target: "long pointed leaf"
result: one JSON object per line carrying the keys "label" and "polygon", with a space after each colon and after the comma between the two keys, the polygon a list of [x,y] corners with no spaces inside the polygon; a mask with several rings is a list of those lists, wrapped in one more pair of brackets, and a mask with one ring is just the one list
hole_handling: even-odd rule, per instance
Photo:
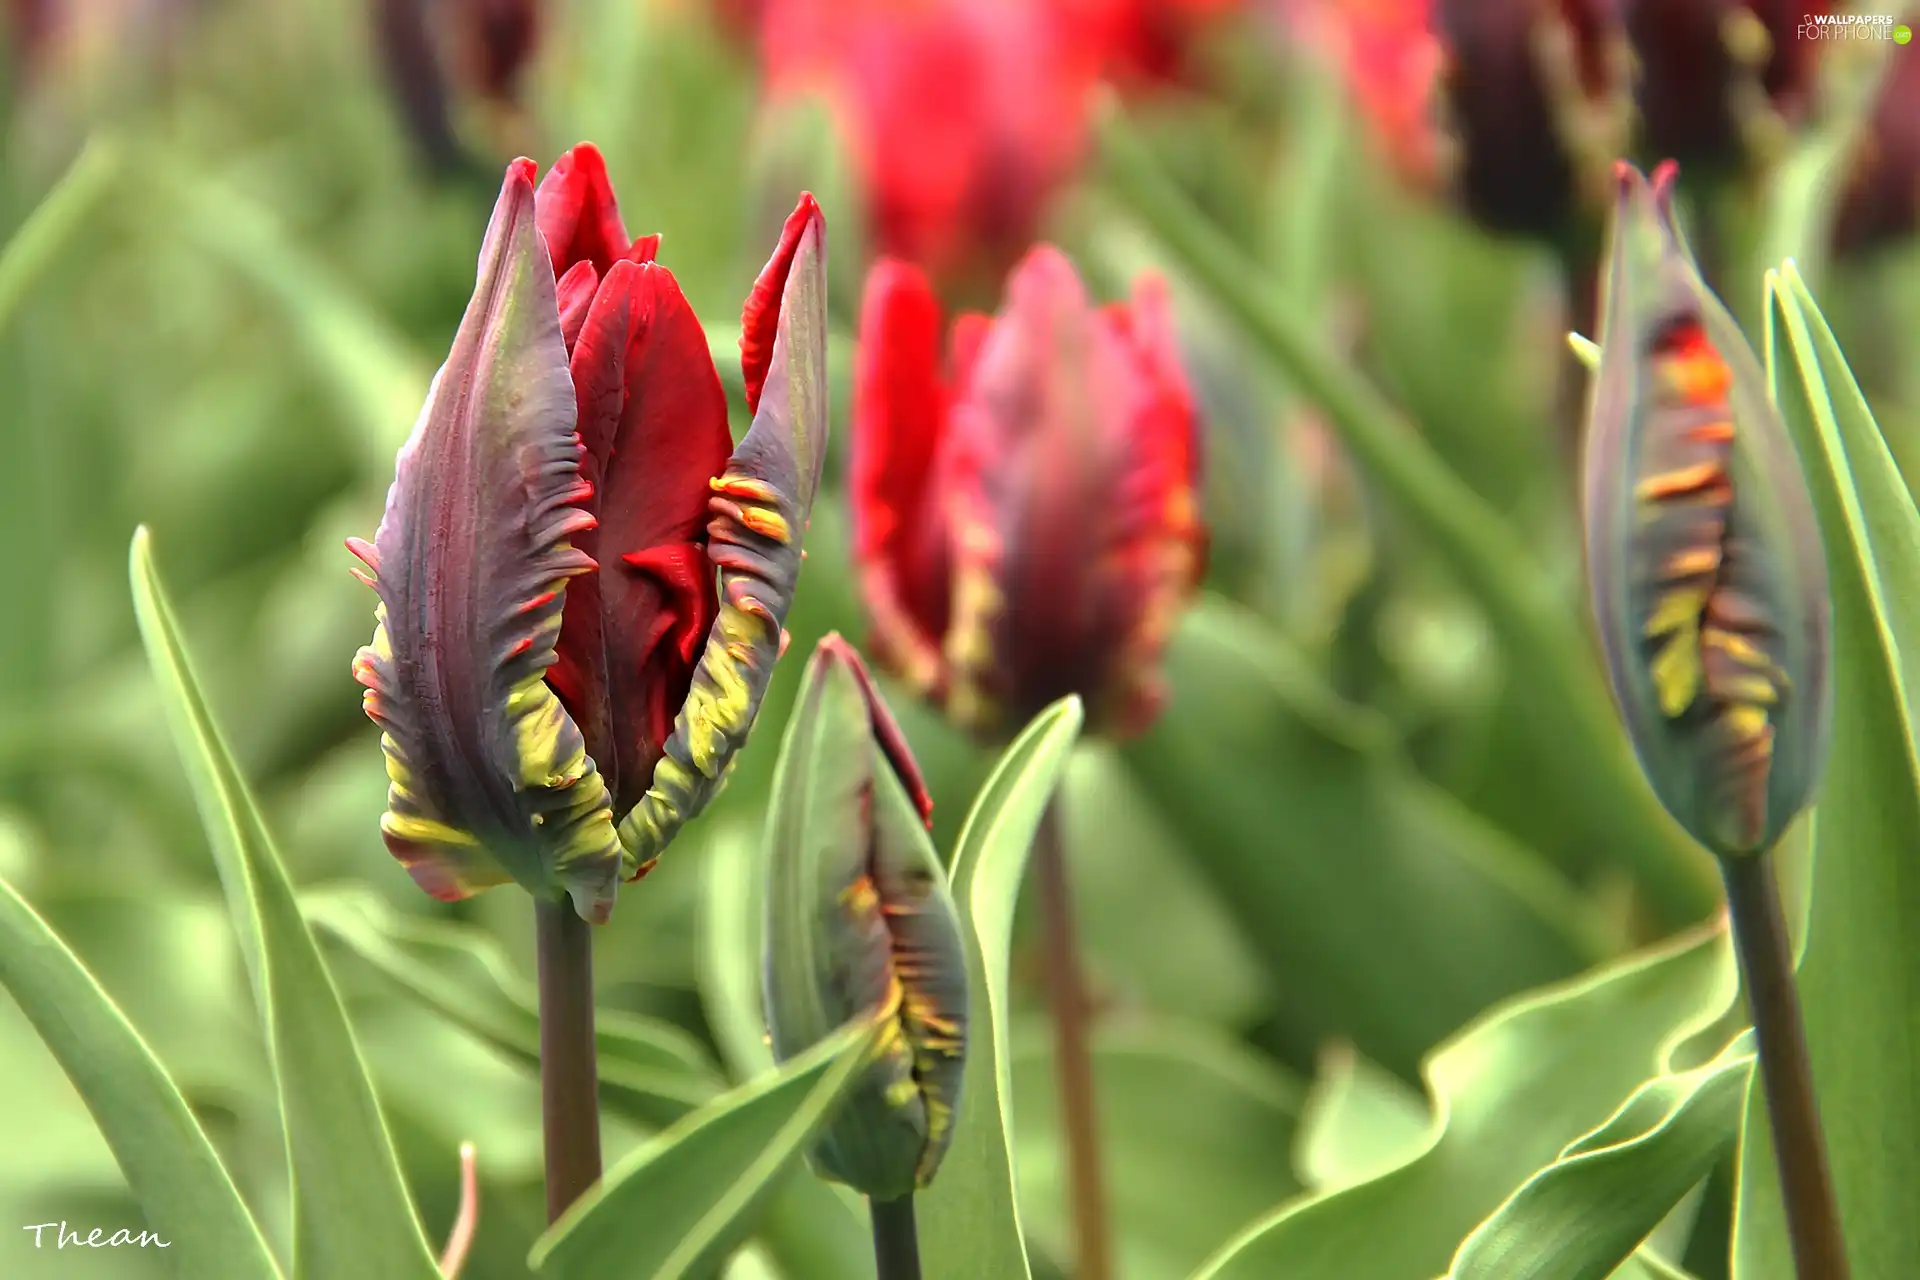
{"label": "long pointed leaf", "polygon": [[165,1240],[182,1274],[216,1280],[277,1280],[281,1273],[259,1229],[181,1093],[136,1030],[68,948],[10,886],[0,880],[0,983],[12,994],[87,1103],[155,1234]]}
{"label": "long pointed leaf", "polygon": [[1553,1163],[1529,1179],[1464,1242],[1448,1274],[1448,1280],[1604,1280],[1630,1259],[1643,1239],[1734,1145],[1754,1060],[1751,1045],[1742,1041],[1700,1068],[1658,1076],[1636,1091],[1607,1123],[1569,1146]]}
{"label": "long pointed leaf", "polygon": [[1040,713],[1007,750],[975,801],[950,863],[950,881],[967,937],[970,999],[968,1052],[954,1137],[937,1179],[917,1199],[924,1262],[929,1280],[1019,1280],[1030,1275],[1014,1188],[1012,1154],[1009,957],[1014,909],[1035,832],[1061,778],[1084,719],[1079,699],[1069,697]]}
{"label": "long pointed leaf", "polygon": [[1423,1142],[1396,1166],[1367,1181],[1283,1207],[1230,1243],[1198,1274],[1206,1280],[1321,1280],[1419,1280],[1442,1273],[1462,1240],[1530,1175],[1600,1123],[1685,1040],[1724,1015],[1735,992],[1732,958],[1722,929],[1700,931],[1609,966],[1574,982],[1532,994],[1486,1015],[1433,1053],[1424,1071],[1434,1097],[1432,1126]]}
{"label": "long pointed leaf", "polygon": [[180,753],[196,795],[256,992],[277,1080],[293,1180],[295,1273],[311,1280],[438,1280],[439,1273],[402,1178],[399,1165],[346,1015],[249,788],[219,733],[193,670],[153,563],[149,536],[143,528],[133,538],[130,568],[136,615]]}
{"label": "long pointed leaf", "polygon": [[[1914,853],[1920,826],[1920,732],[1912,702],[1920,681],[1920,517],[1866,402],[1814,301],[1790,262],[1770,283],[1769,352],[1776,398],[1807,471],[1829,559],[1835,664],[1832,749],[1813,827],[1813,889],[1800,976],[1809,1048],[1852,1267],[1862,1277],[1909,1275],[1920,1257],[1920,1215],[1914,1214],[1914,1188],[1920,1185],[1920,952],[1912,944],[1913,921],[1920,918],[1920,861]],[[1764,1111],[1755,1090],[1747,1112],[1734,1243],[1735,1280],[1788,1280],[1792,1271]]]}
{"label": "long pointed leaf", "polygon": [[639,1150],[597,1184],[537,1241],[527,1261],[537,1275],[586,1279],[617,1276],[640,1280],[666,1280],[709,1275],[754,1230],[754,1218],[783,1173],[795,1166],[868,1060],[884,1024],[877,1020],[853,1023],[780,1069],[719,1099]]}

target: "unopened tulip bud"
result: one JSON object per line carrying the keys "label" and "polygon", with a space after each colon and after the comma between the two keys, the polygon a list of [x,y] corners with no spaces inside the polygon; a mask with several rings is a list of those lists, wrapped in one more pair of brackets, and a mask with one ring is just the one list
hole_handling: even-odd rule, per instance
{"label": "unopened tulip bud", "polygon": [[928,833],[929,800],[907,746],[854,648],[831,635],[817,647],[786,734],[768,821],[770,864],[766,919],[764,992],[772,1048],[783,1061],[809,1048],[852,1019],[883,1010],[889,1021],[873,1060],[812,1153],[816,1170],[877,1200],[893,1200],[928,1185],[953,1134],[965,1050],[967,986],[960,922]]}
{"label": "unopened tulip bud", "polygon": [[1589,414],[1585,460],[1586,553],[1595,613],[1617,703],[1645,773],[1667,810],[1702,844],[1722,857],[1761,853],[1808,802],[1824,752],[1827,719],[1829,602],[1822,546],[1798,458],[1769,395],[1759,363],[1729,313],[1706,287],[1676,225],[1672,205],[1675,166],[1658,167],[1651,184],[1632,166],[1619,165],[1597,371]]}

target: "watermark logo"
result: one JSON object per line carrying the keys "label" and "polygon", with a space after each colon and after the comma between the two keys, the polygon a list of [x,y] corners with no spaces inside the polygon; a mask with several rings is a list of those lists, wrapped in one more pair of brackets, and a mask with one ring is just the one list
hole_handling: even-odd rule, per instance
{"label": "watermark logo", "polygon": [[[68,1247],[111,1248],[130,1246],[141,1248],[170,1248],[171,1244],[156,1233],[149,1231],[133,1232],[124,1228],[107,1235],[102,1228],[92,1228],[84,1237],[78,1230],[69,1230],[69,1224],[65,1220],[25,1226],[23,1230],[33,1233],[35,1249],[53,1246],[62,1250]],[[56,1230],[56,1235],[50,1240],[43,1235],[49,1230]]]}
{"label": "watermark logo", "polygon": [[1797,32],[1799,39],[1821,41],[1865,40],[1890,41],[1900,45],[1907,45],[1912,39],[1912,30],[1908,24],[1896,22],[1893,14],[1867,14],[1843,13],[1808,15],[1798,24]]}

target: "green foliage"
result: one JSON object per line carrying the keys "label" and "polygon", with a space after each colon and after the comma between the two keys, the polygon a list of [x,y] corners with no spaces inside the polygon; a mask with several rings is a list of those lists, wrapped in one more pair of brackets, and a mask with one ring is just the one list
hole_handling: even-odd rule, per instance
{"label": "green foliage", "polygon": [[[614,1274],[755,1280],[872,1280],[865,1206],[800,1160],[864,1058],[859,1024],[776,1070],[760,1005],[765,813],[803,656],[829,630],[862,635],[845,462],[859,284],[870,254],[853,157],[820,110],[763,115],[749,55],[692,5],[583,0],[551,7],[521,112],[455,102],[479,175],[429,173],[398,122],[356,6],[293,0],[200,8],[185,40],[145,27],[62,48],[0,106],[0,542],[0,1180],[0,1219],[158,1232],[173,1248],[90,1250],[87,1276],[427,1276],[458,1201],[457,1146],[478,1144],[481,1222],[464,1280]],[[1048,225],[1101,295],[1117,296],[1141,268],[1165,272],[1207,430],[1211,576],[1171,632],[1165,712],[1134,742],[1080,742],[1078,708],[1059,704],[996,760],[886,683],[936,800],[935,831],[968,944],[973,1036],[955,1144],[917,1208],[927,1273],[950,1280],[1061,1280],[1073,1240],[1049,1030],[1022,880],[1042,810],[1060,806],[1095,1000],[1094,1065],[1121,1280],[1327,1275],[1349,1280],[1786,1280],[1791,1276],[1770,1142],[1709,863],[1664,816],[1636,770],[1608,700],[1585,612],[1566,411],[1598,349],[1567,342],[1549,255],[1490,237],[1382,169],[1342,86],[1248,27],[1219,52],[1252,68],[1194,95],[1131,98]],[[798,186],[820,194],[829,226],[828,457],[782,660],[732,780],[595,937],[606,1181],[552,1232],[542,1202],[531,932],[523,898],[502,891],[450,906],[421,896],[378,838],[387,777],[348,666],[372,619],[339,540],[377,523],[395,457],[464,304],[499,164],[589,138],[606,148],[630,230],[665,232],[661,256],[697,306],[735,401],[739,305]],[[1920,648],[1920,533],[1909,469],[1920,453],[1919,251],[1834,260],[1824,239],[1862,114],[1853,91],[1754,183],[1681,187],[1724,296],[1762,352],[1815,499],[1834,591],[1834,728],[1825,784],[1779,861],[1800,936],[1807,1031],[1856,1276],[1904,1277],[1920,1254],[1919,756],[1911,667]],[[73,1258],[0,1230],[0,1275],[65,1275]]]}

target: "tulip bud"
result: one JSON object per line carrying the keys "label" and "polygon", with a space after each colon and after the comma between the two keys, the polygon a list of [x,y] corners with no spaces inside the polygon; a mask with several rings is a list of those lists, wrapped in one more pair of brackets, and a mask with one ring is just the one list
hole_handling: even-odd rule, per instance
{"label": "tulip bud", "polygon": [[1674,164],[1658,167],[1651,184],[1632,166],[1619,165],[1599,356],[1588,421],[1584,485],[1587,562],[1594,608],[1614,694],[1642,767],[1666,809],[1702,844],[1722,857],[1763,852],[1808,801],[1823,756],[1827,714],[1829,605],[1823,550],[1797,456],[1771,400],[1758,361],[1725,308],[1706,287],[1680,235],[1672,208]]}
{"label": "tulip bud", "polygon": [[872,1061],[812,1154],[817,1172],[881,1201],[907,1195],[930,1182],[951,1138],[963,1071],[967,999],[966,970],[958,916],[928,834],[931,805],[904,739],[853,647],[831,634],[816,649],[785,737],[768,821],[769,881],[766,912],[764,993],[772,1048],[781,1062],[803,1052],[842,1025],[881,1008],[892,1014]]}

